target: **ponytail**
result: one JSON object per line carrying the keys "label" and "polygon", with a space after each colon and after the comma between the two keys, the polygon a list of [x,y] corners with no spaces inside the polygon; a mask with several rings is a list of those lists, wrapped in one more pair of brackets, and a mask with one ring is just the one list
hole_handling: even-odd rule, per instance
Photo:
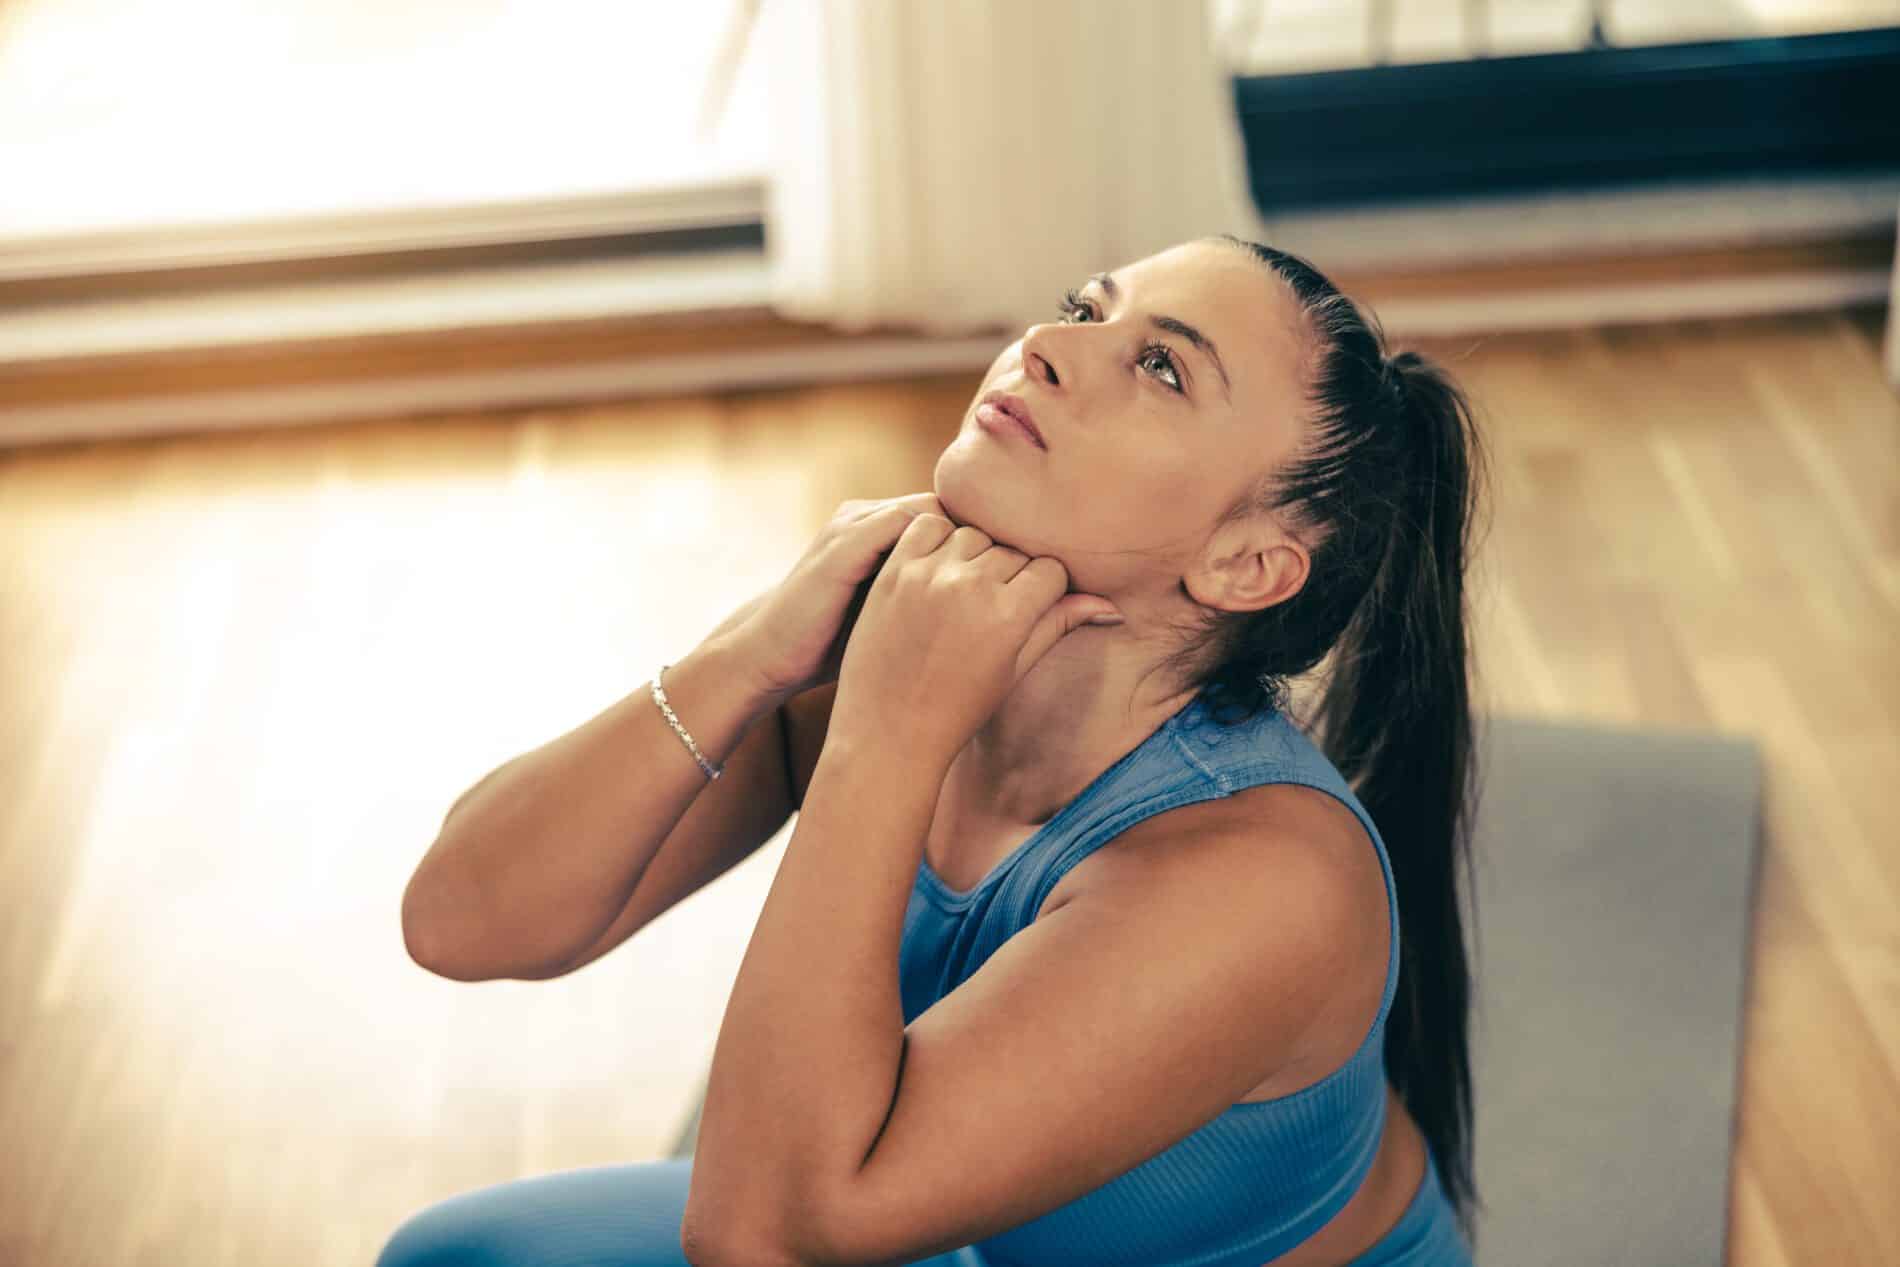
{"label": "ponytail", "polygon": [[1303,722],[1377,824],[1391,862],[1399,912],[1400,970],[1383,1051],[1387,1076],[1422,1132],[1467,1241],[1475,1246],[1476,1191],[1469,1044],[1471,973],[1463,928],[1473,885],[1470,834],[1476,801],[1474,721],[1470,700],[1465,571],[1486,460],[1468,399],[1436,362],[1409,350],[1387,357],[1383,329],[1306,260],[1268,246],[1221,234],[1207,241],[1246,251],[1292,291],[1306,332],[1307,435],[1299,453],[1268,475],[1227,514],[1273,513],[1312,543],[1309,579],[1293,596],[1255,612],[1214,616],[1173,661],[1205,689],[1217,720],[1289,704],[1289,680],[1331,659],[1312,715]]}
{"label": "ponytail", "polygon": [[1471,528],[1468,461],[1474,430],[1466,397],[1433,362],[1403,351],[1385,363],[1410,467],[1381,565],[1366,596],[1341,639],[1340,657],[1316,712],[1325,748],[1379,827],[1393,865],[1402,934],[1399,984],[1384,1036],[1387,1073],[1427,1140],[1468,1240],[1475,1237],[1471,1207],[1477,1202],[1471,1150],[1472,1118],[1468,1029],[1470,977],[1458,880],[1462,869],[1467,897],[1473,891],[1469,837],[1475,802],[1473,720],[1469,696],[1465,571]]}

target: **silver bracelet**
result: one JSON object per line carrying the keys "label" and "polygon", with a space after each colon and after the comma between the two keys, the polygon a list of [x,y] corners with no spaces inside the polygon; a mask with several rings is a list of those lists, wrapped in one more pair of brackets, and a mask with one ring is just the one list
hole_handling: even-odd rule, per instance
{"label": "silver bracelet", "polygon": [[652,678],[650,693],[674,731],[678,734],[709,779],[717,780],[723,772],[723,767],[712,764],[703,756],[692,738],[668,704],[660,678],[669,665],[662,665]]}

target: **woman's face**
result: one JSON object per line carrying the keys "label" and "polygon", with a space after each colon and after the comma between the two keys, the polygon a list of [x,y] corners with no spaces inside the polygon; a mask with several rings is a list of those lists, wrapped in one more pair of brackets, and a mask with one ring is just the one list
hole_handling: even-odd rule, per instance
{"label": "woman's face", "polygon": [[[1305,579],[1307,553],[1276,524],[1259,521],[1215,527],[1218,516],[1263,475],[1294,453],[1304,406],[1298,372],[1301,347],[1294,296],[1267,269],[1237,248],[1189,242],[1114,270],[1108,280],[1076,278],[1080,309],[1033,326],[992,362],[956,436],[936,462],[933,490],[952,518],[1028,555],[1054,555],[1069,571],[1071,589],[1110,596],[1133,618],[1149,599],[1169,603],[1184,580],[1197,601],[1232,610],[1252,610],[1290,596]],[[1047,449],[1012,431],[988,429],[977,421],[978,405],[997,390],[1025,401]],[[1159,325],[1157,320],[1191,326],[1205,341]]]}

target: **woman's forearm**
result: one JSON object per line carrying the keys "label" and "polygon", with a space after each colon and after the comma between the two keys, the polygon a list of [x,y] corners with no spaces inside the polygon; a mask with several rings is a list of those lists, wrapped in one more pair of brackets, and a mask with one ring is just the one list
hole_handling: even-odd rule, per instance
{"label": "woman's forearm", "polygon": [[[646,682],[579,727],[493,770],[459,798],[408,884],[402,908],[404,936],[416,961],[443,975],[468,981],[541,974],[583,951],[617,916],[665,839],[708,781],[655,705]],[[746,649],[723,637],[729,622],[665,672],[668,702],[689,725],[695,742],[709,761],[719,763],[735,749],[749,726],[781,700],[764,690]]]}
{"label": "woman's forearm", "polygon": [[795,1247],[814,1234],[808,1221],[821,1199],[857,1174],[881,1132],[896,1094],[904,1034],[898,963],[904,915],[949,760],[835,736],[821,754],[796,827],[747,948],[717,1037],[702,1114],[685,1226],[733,1245]]}

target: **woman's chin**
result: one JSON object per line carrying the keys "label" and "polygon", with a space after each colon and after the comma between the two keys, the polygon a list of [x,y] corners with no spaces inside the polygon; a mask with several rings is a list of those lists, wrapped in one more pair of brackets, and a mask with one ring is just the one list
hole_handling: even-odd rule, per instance
{"label": "woman's chin", "polygon": [[1028,528],[1019,509],[1013,513],[1010,503],[1012,490],[998,488],[996,480],[953,459],[949,452],[937,464],[933,480],[934,493],[952,521],[959,526],[974,526],[996,539],[1010,538],[1012,529]]}

